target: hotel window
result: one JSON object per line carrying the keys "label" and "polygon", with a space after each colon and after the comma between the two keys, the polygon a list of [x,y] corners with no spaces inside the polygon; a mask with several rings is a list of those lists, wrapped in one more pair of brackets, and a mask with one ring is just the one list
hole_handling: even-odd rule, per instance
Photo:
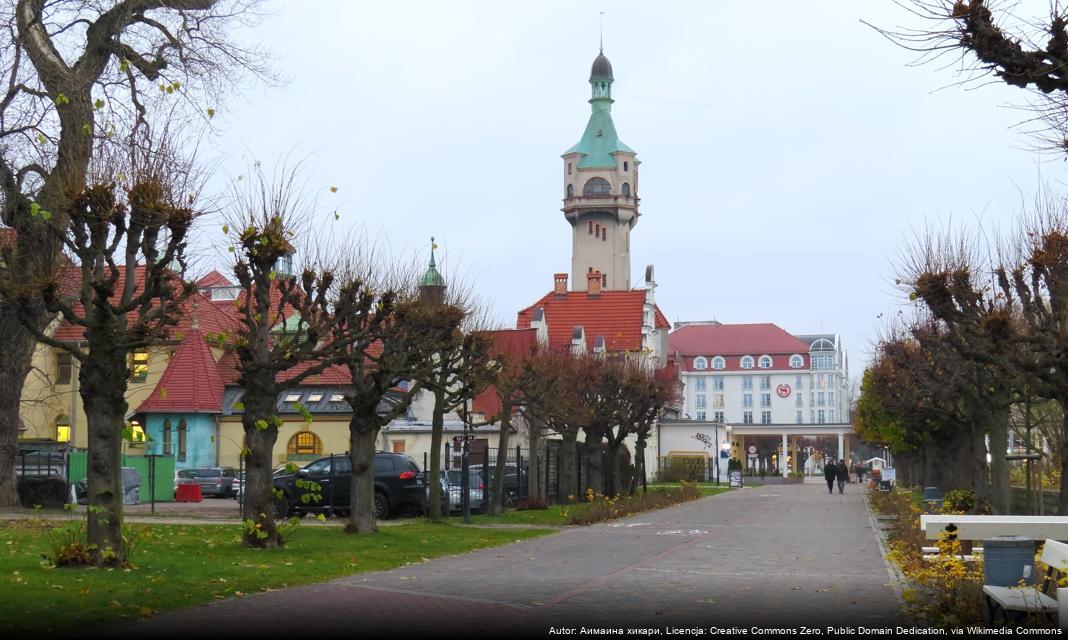
{"label": "hotel window", "polygon": [[696,419],[700,421],[704,421],[706,418],[706,414],[704,411],[700,411],[696,413],[697,418]]}
{"label": "hotel window", "polygon": [[819,409],[821,410],[818,410],[818,422],[821,424],[825,423],[825,412],[823,409]]}
{"label": "hotel window", "polygon": [[70,353],[56,353],[56,372],[55,385],[67,385],[71,384],[73,371],[72,356]]}
{"label": "hotel window", "polygon": [[761,407],[771,407],[771,393],[762,393],[761,396]]}
{"label": "hotel window", "polygon": [[607,227],[602,227],[601,230],[601,237],[603,241],[606,241],[607,237]]}
{"label": "hotel window", "polygon": [[803,423],[803,411],[801,410],[797,410],[796,415],[796,421],[799,425]]}
{"label": "hotel window", "polygon": [[707,359],[703,357],[696,357],[693,362],[693,366],[695,370],[703,370],[707,368]]}
{"label": "hotel window", "polygon": [[706,409],[707,405],[706,403],[707,399],[705,395],[701,394],[696,396],[695,401],[695,409]]}
{"label": "hotel window", "polygon": [[834,409],[830,409],[829,408],[828,413],[829,422],[834,423],[835,421],[835,413]]}
{"label": "hotel window", "polygon": [[826,400],[825,396],[825,392],[820,391],[817,395],[817,406],[821,407],[826,406],[825,401]]}
{"label": "hotel window", "polygon": [[742,386],[743,390],[750,390],[753,388],[753,384],[752,376],[743,376],[742,381]]}
{"label": "hotel window", "polygon": [[750,356],[743,356],[740,361],[740,367],[743,369],[749,369],[753,368],[754,364],[754,359]]}
{"label": "hotel window", "polygon": [[803,394],[801,393],[796,393],[795,396],[795,406],[799,408],[803,407]]}
{"label": "hotel window", "polygon": [[797,375],[796,378],[795,382],[796,390],[800,392],[803,388],[803,378],[801,375]]}
{"label": "hotel window", "polygon": [[588,222],[588,234],[591,235],[594,233],[594,224],[592,220]]}
{"label": "hotel window", "polygon": [[771,388],[771,376],[766,375],[761,377],[761,381],[760,388],[766,390]]}
{"label": "hotel window", "polygon": [[771,411],[761,411],[761,424],[771,424],[772,420],[771,419]]}
{"label": "hotel window", "polygon": [[811,409],[810,410],[810,423],[814,423],[816,422],[815,417],[815,410]]}
{"label": "hotel window", "polygon": [[725,359],[721,357],[717,356],[712,359],[712,369],[725,369]]}
{"label": "hotel window", "polygon": [[724,408],[725,406],[724,394],[720,393],[715,393],[717,394],[713,394],[713,408]]}
{"label": "hotel window", "polygon": [[724,377],[718,375],[712,377],[713,387],[714,390],[724,390]]}
{"label": "hotel window", "polygon": [[827,402],[828,406],[834,406],[834,392],[829,390],[828,395],[828,400]]}
{"label": "hotel window", "polygon": [[791,356],[790,361],[790,368],[803,368],[803,357],[795,354]]}
{"label": "hotel window", "polygon": [[178,444],[177,461],[185,461],[187,454],[187,424],[185,420],[181,419],[178,424]]}
{"label": "hotel window", "polygon": [[810,392],[810,401],[809,403],[810,407],[814,407],[816,405],[815,396],[815,392]]}
{"label": "hotel window", "polygon": [[753,397],[751,393],[744,393],[743,396],[743,407],[753,407]]}
{"label": "hotel window", "polygon": [[707,380],[704,376],[700,376],[695,379],[695,391],[706,391],[707,384]]}
{"label": "hotel window", "polygon": [[149,355],[147,351],[136,351],[131,354],[131,363],[130,365],[131,375],[130,382],[142,383],[147,380]]}
{"label": "hotel window", "polygon": [[722,424],[724,421],[724,411],[715,411],[713,415],[714,422]]}
{"label": "hotel window", "polygon": [[753,424],[753,411],[743,411],[743,424]]}
{"label": "hotel window", "polygon": [[761,368],[768,369],[772,367],[773,362],[771,357],[766,355],[760,357],[759,362],[759,367]]}

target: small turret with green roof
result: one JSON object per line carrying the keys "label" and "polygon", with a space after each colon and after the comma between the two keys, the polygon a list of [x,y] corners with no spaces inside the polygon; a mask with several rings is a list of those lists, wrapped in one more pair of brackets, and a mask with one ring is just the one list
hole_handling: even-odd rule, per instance
{"label": "small turret with green roof", "polygon": [[435,253],[434,252],[437,246],[434,242],[434,238],[431,236],[431,251],[429,264],[427,269],[421,277],[419,281],[420,297],[426,301],[437,304],[442,304],[444,300],[444,294],[446,286],[445,280],[436,267]]}
{"label": "small turret with green roof", "polygon": [[584,154],[577,164],[578,168],[614,167],[618,161],[612,154],[618,152],[635,153],[618,138],[611,115],[611,106],[614,101],[611,96],[611,87],[614,81],[611,63],[601,50],[592,65],[590,79],[592,93],[590,101],[592,112],[586,128],[580,141],[564,154],[577,153]]}

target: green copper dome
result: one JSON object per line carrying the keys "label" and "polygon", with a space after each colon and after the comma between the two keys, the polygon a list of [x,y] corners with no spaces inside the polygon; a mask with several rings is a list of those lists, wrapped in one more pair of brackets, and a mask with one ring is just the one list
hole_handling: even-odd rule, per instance
{"label": "green copper dome", "polygon": [[566,151],[564,155],[572,153],[579,153],[583,156],[577,164],[578,168],[612,168],[618,164],[613,154],[619,152],[636,153],[619,139],[611,117],[611,106],[614,101],[611,97],[611,86],[614,81],[611,64],[601,51],[592,65],[590,80],[592,97],[589,101],[592,108],[592,113],[582,137],[578,143]]}
{"label": "green copper dome", "polygon": [[437,246],[431,237],[432,244],[431,255],[428,268],[419,281],[419,287],[445,287],[446,283],[443,277],[436,268],[436,264],[434,252]]}

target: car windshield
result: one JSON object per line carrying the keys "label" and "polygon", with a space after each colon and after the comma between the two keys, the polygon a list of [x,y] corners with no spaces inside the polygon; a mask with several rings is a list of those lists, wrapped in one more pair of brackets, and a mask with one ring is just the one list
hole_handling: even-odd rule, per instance
{"label": "car windshield", "polygon": [[207,468],[203,469],[196,469],[193,473],[193,477],[200,478],[213,478],[222,477],[222,472],[218,469],[214,469]]}
{"label": "car windshield", "polygon": [[177,478],[191,478],[195,477],[194,471],[189,469],[183,469],[176,472]]}

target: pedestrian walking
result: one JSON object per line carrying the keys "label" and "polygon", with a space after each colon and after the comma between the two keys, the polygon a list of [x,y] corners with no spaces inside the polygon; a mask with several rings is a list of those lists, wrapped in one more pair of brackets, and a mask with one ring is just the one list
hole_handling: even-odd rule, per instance
{"label": "pedestrian walking", "polygon": [[823,470],[828,487],[829,494],[833,494],[833,489],[838,470],[836,465],[833,460],[828,460],[828,461]]}
{"label": "pedestrian walking", "polygon": [[840,494],[844,493],[844,484],[849,480],[849,470],[843,459],[839,461],[836,467],[836,476],[839,492]]}

